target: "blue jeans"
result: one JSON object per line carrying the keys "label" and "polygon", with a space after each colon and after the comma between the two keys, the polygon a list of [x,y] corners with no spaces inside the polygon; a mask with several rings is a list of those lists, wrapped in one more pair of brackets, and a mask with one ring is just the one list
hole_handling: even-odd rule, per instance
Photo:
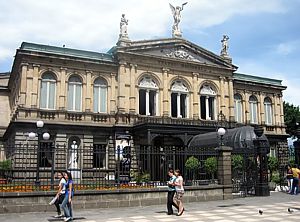
{"label": "blue jeans", "polygon": [[69,204],[69,196],[70,195],[66,194],[61,206],[61,208],[62,208],[64,212],[64,216],[67,218],[69,217],[73,218],[72,207],[70,202]]}
{"label": "blue jeans", "polygon": [[293,178],[292,189],[291,194],[298,194],[298,189],[299,179],[297,178]]}

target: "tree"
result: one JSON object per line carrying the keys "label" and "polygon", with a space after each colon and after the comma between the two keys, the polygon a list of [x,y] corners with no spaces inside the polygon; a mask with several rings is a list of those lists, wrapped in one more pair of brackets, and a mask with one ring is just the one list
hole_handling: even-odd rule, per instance
{"label": "tree", "polygon": [[210,157],[206,159],[204,165],[207,172],[207,173],[211,174],[212,178],[213,179],[214,179],[214,175],[217,171],[217,158],[215,157]]}
{"label": "tree", "polygon": [[295,106],[292,104],[287,103],[289,102],[285,102],[283,103],[284,109],[284,120],[287,127],[286,130],[286,132],[292,136],[294,136],[297,128],[297,123],[300,123],[300,111],[299,106]]}
{"label": "tree", "polygon": [[191,171],[193,176],[193,180],[195,180],[195,174],[196,170],[200,167],[200,163],[198,159],[196,157],[192,156],[190,157],[186,160],[185,165],[186,169]]}

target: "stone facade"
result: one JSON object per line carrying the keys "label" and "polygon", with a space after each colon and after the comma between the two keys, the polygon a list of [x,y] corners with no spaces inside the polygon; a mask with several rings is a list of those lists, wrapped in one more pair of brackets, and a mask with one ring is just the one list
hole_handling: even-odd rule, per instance
{"label": "stone facade", "polygon": [[[35,122],[42,119],[45,123],[43,130],[49,132],[51,136],[50,140],[55,144],[70,146],[70,141],[76,138],[81,147],[98,144],[106,144],[106,168],[114,168],[115,150],[116,142],[126,135],[128,143],[137,148],[141,145],[150,145],[161,146],[168,145],[183,146],[187,145],[193,136],[205,132],[215,131],[221,112],[227,128],[250,124],[263,126],[267,135],[274,146],[286,137],[283,115],[282,91],[287,87],[281,85],[281,81],[236,73],[237,67],[231,63],[232,59],[219,56],[184,39],[171,38],[154,40],[132,41],[114,47],[106,53],[101,53],[28,43],[22,43],[21,48],[17,50],[5,97],[1,96],[1,113],[6,116],[0,124],[7,129],[3,137],[5,141],[16,143],[23,143],[28,141],[28,133],[36,130]],[[268,122],[265,121],[268,112]]]}

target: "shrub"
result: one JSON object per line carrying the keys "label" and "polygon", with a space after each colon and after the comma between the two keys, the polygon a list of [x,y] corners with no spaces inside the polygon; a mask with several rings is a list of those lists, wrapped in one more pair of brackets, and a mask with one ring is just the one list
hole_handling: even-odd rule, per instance
{"label": "shrub", "polygon": [[207,173],[211,174],[212,178],[213,179],[214,179],[214,175],[217,171],[217,161],[216,157],[210,157],[206,159],[204,165],[207,172]]}
{"label": "shrub", "polygon": [[237,171],[241,171],[243,169],[244,161],[243,157],[240,155],[232,155],[231,163],[232,167],[232,170]]}
{"label": "shrub", "polygon": [[200,164],[200,162],[196,157],[192,156],[190,157],[186,160],[185,165],[186,169],[191,171],[193,175],[193,179],[195,179],[195,173],[198,168],[199,170]]}

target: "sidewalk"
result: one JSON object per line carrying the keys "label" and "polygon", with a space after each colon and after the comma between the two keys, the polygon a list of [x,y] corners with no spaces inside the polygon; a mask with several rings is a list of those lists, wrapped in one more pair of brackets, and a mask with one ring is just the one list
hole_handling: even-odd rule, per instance
{"label": "sidewalk", "polygon": [[[75,221],[84,222],[140,222],[148,222],[159,221],[163,222],[174,221],[192,221],[199,222],[204,221],[215,222],[222,222],[237,221],[241,222],[262,221],[279,221],[292,222],[300,219],[300,195],[289,195],[285,193],[277,192],[273,192],[270,197],[255,197],[239,198],[231,200],[187,203],[185,205],[186,210],[183,215],[179,217],[175,215],[166,215],[166,206],[164,205],[149,206],[145,207],[125,208],[95,209],[74,211]],[[19,214],[4,214],[0,215],[2,222],[25,222],[62,221],[64,220],[52,218],[55,214],[55,208],[53,205],[53,214],[40,212]],[[299,206],[299,210],[293,209],[293,213],[289,213],[286,209]],[[262,214],[258,213],[260,209],[264,212]]]}

